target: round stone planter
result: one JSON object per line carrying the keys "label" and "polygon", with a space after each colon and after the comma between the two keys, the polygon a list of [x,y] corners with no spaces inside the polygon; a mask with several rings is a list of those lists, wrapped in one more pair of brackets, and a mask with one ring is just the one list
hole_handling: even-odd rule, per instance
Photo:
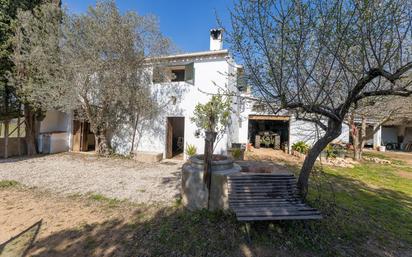
{"label": "round stone planter", "polygon": [[208,205],[209,191],[203,181],[203,160],[203,155],[195,155],[188,162],[183,165],[182,170],[182,197],[184,205],[190,210],[194,210],[208,208],[211,210],[226,210],[229,208],[228,197],[228,189],[227,176],[240,172],[241,167],[233,162],[233,159],[222,155],[214,155],[214,159],[212,162],[212,166],[211,185],[209,207]]}
{"label": "round stone planter", "polygon": [[[231,158],[227,156],[223,155],[213,155],[212,164],[212,172],[215,171],[220,171],[229,169],[233,168],[234,164],[234,160]],[[204,155],[202,154],[200,155],[196,155],[190,158],[191,166],[196,169],[202,170],[203,172],[204,166]]]}

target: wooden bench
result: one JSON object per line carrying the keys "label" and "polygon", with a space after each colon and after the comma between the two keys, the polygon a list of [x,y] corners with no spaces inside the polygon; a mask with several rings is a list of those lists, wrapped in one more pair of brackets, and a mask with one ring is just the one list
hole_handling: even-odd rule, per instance
{"label": "wooden bench", "polygon": [[229,200],[229,206],[235,213],[239,221],[252,221],[275,220],[296,220],[321,219],[322,217],[320,212],[304,203],[298,194],[295,177],[291,174],[269,174],[259,173],[249,174],[242,173],[228,176]]}

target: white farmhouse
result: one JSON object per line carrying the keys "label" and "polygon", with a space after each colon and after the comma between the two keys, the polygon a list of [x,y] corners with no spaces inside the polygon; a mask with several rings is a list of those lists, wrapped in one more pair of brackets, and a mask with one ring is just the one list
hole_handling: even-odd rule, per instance
{"label": "white farmhouse", "polygon": [[[140,154],[151,152],[160,154],[164,158],[171,158],[184,155],[187,145],[195,145],[199,154],[203,152],[204,140],[196,125],[190,121],[195,107],[198,103],[206,103],[220,88],[236,94],[240,97],[233,97],[231,122],[226,132],[216,145],[215,152],[224,154],[234,144],[255,144],[256,135],[264,131],[278,134],[278,147],[289,151],[294,142],[301,141],[312,143],[321,135],[314,124],[304,121],[296,120],[294,116],[285,112],[278,115],[269,115],[260,104],[250,100],[251,95],[243,90],[238,79],[242,71],[242,67],[236,64],[228,50],[223,49],[222,30],[217,29],[210,32],[210,51],[165,56],[160,59],[174,75],[172,80],[166,81],[156,81],[151,84],[152,93],[163,107],[161,114],[154,120],[145,123],[138,128],[136,142],[134,148]],[[48,111],[45,118],[40,124],[39,151],[45,153],[51,153],[67,151],[89,151],[94,150],[95,140],[94,136],[90,131],[88,123],[74,120],[73,115],[54,111]],[[112,144],[117,153],[126,154],[130,153],[133,132],[131,128],[125,128],[113,136]],[[375,135],[372,143],[376,147],[386,142],[388,137],[393,141],[399,141],[398,129],[395,125],[389,128],[384,127]],[[402,143],[412,143],[412,126],[402,124]],[[344,124],[342,133],[338,140],[345,143],[349,143],[349,128]]]}
{"label": "white farmhouse", "polygon": [[[174,78],[168,81],[154,81],[151,87],[152,93],[162,107],[162,113],[155,119],[138,128],[135,148],[140,154],[147,152],[162,153],[163,158],[171,158],[177,155],[184,154],[186,145],[194,145],[199,153],[203,151],[204,140],[199,130],[191,120],[195,107],[199,103],[205,103],[209,101],[212,95],[218,93],[219,90],[228,90],[232,92],[239,92],[237,85],[237,75],[241,68],[230,55],[228,50],[223,49],[222,30],[218,29],[210,31],[210,50],[208,51],[174,55],[163,57],[158,60],[162,63],[174,74]],[[65,150],[80,151],[94,150],[94,136],[90,131],[88,123],[73,120],[73,116],[50,110],[42,122],[40,132],[42,136],[40,140],[41,150],[48,152],[53,152]],[[234,143],[239,142],[238,130],[239,112],[235,111],[232,115],[230,125],[217,143],[214,152],[223,153]],[[128,127],[113,136],[112,145],[117,153],[126,154],[130,153],[133,132]],[[234,97],[232,106],[234,110],[239,110],[238,99]]]}

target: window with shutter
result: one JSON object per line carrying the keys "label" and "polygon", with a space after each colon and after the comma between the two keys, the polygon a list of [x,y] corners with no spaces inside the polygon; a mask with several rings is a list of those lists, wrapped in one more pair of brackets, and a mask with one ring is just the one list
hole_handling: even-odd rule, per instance
{"label": "window with shutter", "polygon": [[185,70],[184,68],[180,68],[178,69],[172,69],[171,71],[173,75],[172,80],[170,81],[175,82],[184,81],[185,79]]}
{"label": "window with shutter", "polygon": [[194,84],[194,63],[190,63],[186,65],[185,66],[185,80],[187,83]]}

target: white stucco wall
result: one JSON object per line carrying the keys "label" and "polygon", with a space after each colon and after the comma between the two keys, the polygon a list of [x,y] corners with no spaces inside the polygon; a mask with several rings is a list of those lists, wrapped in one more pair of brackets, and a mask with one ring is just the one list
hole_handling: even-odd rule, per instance
{"label": "white stucco wall", "polygon": [[[225,58],[200,61],[195,61],[194,66],[194,84],[190,84],[185,82],[171,82],[156,84],[152,84],[152,93],[156,98],[160,106],[164,106],[159,116],[155,120],[145,122],[138,128],[137,139],[137,151],[143,151],[162,152],[165,158],[166,150],[166,137],[167,117],[184,117],[185,122],[184,131],[184,146],[191,144],[196,146],[198,153],[203,153],[204,149],[204,138],[201,136],[196,138],[195,133],[198,128],[191,120],[195,106],[199,103],[204,103],[208,102],[212,95],[218,92],[219,87],[224,88],[231,84],[228,80],[228,74],[230,66]],[[128,153],[132,139],[132,129],[128,128],[117,133],[113,138],[113,145],[118,153]],[[237,131],[234,131],[232,140],[228,140],[227,134],[223,135],[215,147],[215,153],[226,153],[228,144],[233,140],[237,140]],[[236,117],[237,116],[233,115],[232,130],[237,130]],[[174,106],[170,100],[173,95],[177,100]]]}
{"label": "white stucco wall", "polygon": [[53,110],[51,111],[47,111],[45,117],[40,124],[40,133],[53,132],[66,132],[70,131],[71,122],[70,118],[70,114],[65,113],[58,111]]}
{"label": "white stucco wall", "polygon": [[[320,137],[324,135],[324,131],[319,127],[318,127],[313,123],[307,121],[297,120],[292,116],[290,123],[290,147],[296,142],[300,141],[304,141],[310,145],[313,145]],[[336,142],[349,143],[349,137],[350,135],[349,126],[345,124],[342,124],[342,130],[340,136],[333,141]]]}
{"label": "white stucco wall", "polygon": [[71,146],[72,130],[72,114],[68,113],[64,113],[59,111],[52,110],[46,112],[45,118],[41,121],[40,126],[39,149],[42,153],[43,149],[43,144],[44,142],[43,135],[47,134],[50,139],[50,153],[55,153],[60,152],[69,151]]}
{"label": "white stucco wall", "polygon": [[[306,121],[296,120],[292,114],[289,123],[289,147],[291,147],[295,142],[300,141],[304,141],[311,145],[318,140],[320,136],[322,136],[324,132],[320,128],[316,128],[316,124]],[[243,105],[240,117],[241,121],[241,125],[239,127],[239,142],[244,143],[248,143],[248,125],[249,121],[248,119],[249,115],[270,115],[270,113],[257,113],[252,110],[253,105],[253,101],[247,100],[243,100]],[[344,143],[349,143],[349,128],[346,124],[342,124],[342,134],[334,141],[340,141]],[[289,114],[285,111],[278,113],[278,115],[287,115]]]}

